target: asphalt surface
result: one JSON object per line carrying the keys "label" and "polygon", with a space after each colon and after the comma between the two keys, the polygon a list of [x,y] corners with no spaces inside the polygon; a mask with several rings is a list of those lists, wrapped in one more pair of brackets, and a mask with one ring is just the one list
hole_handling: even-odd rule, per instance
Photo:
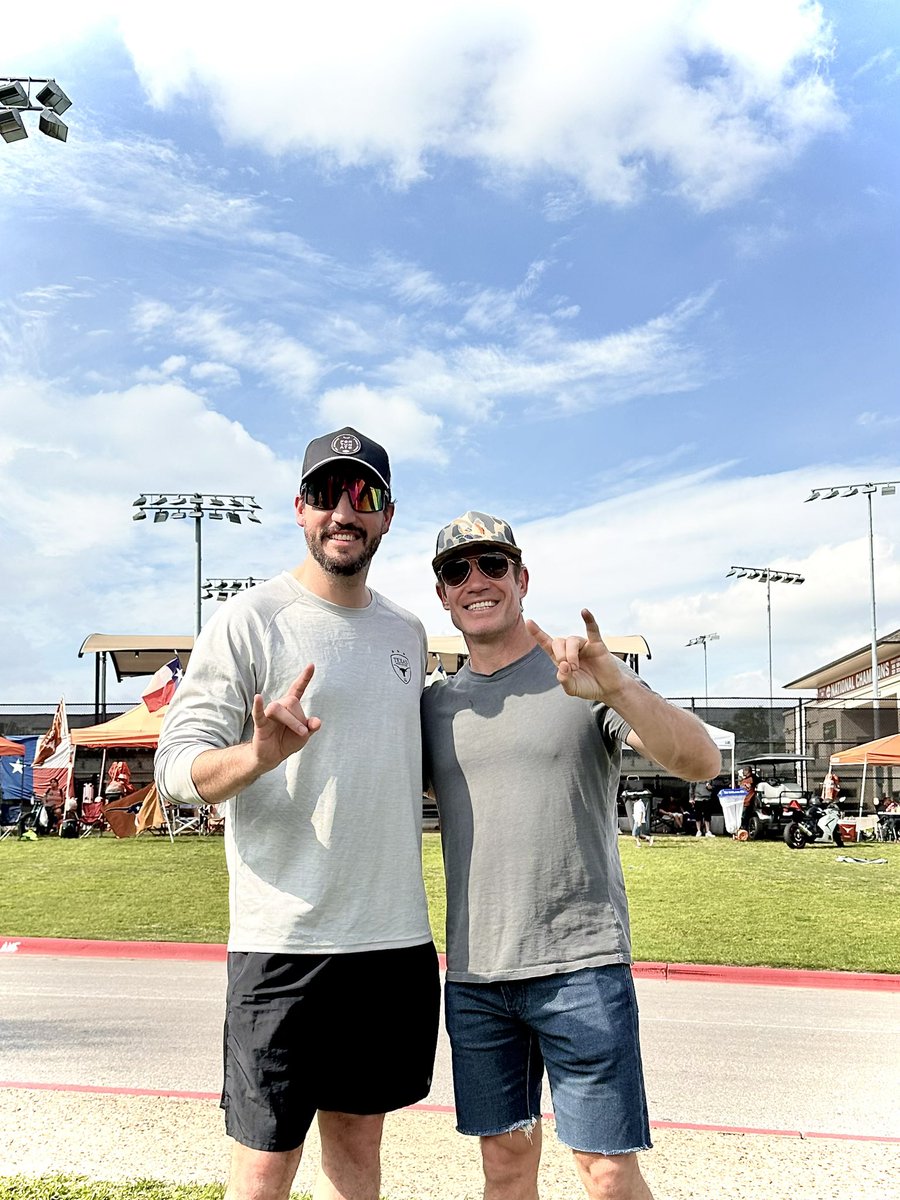
{"label": "asphalt surface", "polygon": [[[642,1170],[655,1200],[900,1200],[900,1145],[900,1100],[900,993],[637,979],[655,1149],[641,1155]],[[217,1103],[224,967],[216,962],[57,957],[3,953],[0,962],[0,1176],[73,1174],[96,1180],[164,1179],[177,1182],[225,1180],[229,1149]],[[477,1200],[483,1193],[477,1141],[455,1133],[446,1039],[442,1035],[433,1090],[422,1107],[389,1115],[385,1127],[381,1192],[391,1200]],[[575,1180],[570,1151],[557,1141],[552,1120],[545,1121],[539,1187],[542,1200],[568,1200],[583,1193]],[[312,1127],[295,1184],[298,1193],[312,1190],[319,1156],[316,1127]]]}
{"label": "asphalt surface", "polygon": [[[658,1122],[900,1139],[900,994],[637,979],[643,1050],[652,1121]],[[225,966],[209,963],[0,954],[0,1083],[35,1084],[218,1094]],[[424,1105],[453,1106],[448,1047],[442,1030],[433,1088]]]}

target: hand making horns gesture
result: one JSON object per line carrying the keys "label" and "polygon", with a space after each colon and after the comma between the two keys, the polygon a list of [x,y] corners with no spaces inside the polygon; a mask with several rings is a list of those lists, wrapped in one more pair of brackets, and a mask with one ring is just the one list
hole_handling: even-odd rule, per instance
{"label": "hand making horns gesture", "polygon": [[557,667],[557,679],[567,694],[592,701],[602,701],[622,687],[623,677],[617,661],[604,644],[594,617],[588,609],[581,609],[581,615],[585,623],[586,637],[572,636],[551,638],[532,620],[526,622],[527,629]]}
{"label": "hand making horns gesture", "polygon": [[306,716],[301,702],[305,691],[314,673],[314,665],[309,663],[291,684],[283,696],[265,705],[261,695],[255,695],[252,710],[254,729],[251,743],[259,763],[267,770],[271,770],[291,755],[302,749],[322,724],[319,718]]}

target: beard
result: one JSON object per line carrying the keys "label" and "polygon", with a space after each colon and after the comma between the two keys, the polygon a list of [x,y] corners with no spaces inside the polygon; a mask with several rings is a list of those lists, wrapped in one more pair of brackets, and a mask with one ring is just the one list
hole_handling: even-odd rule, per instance
{"label": "beard", "polygon": [[381,534],[369,537],[364,530],[358,527],[348,527],[362,537],[362,550],[355,560],[334,560],[327,555],[324,545],[324,539],[333,531],[324,531],[316,535],[311,534],[309,530],[305,530],[307,546],[310,554],[319,566],[326,572],[332,575],[342,577],[352,577],[367,569],[380,544]]}

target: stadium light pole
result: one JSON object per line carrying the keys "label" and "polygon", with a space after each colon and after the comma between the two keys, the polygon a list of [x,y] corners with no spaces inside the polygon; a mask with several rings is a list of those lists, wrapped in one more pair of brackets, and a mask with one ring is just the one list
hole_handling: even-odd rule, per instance
{"label": "stadium light pole", "polygon": [[704,676],[704,686],[705,706],[708,710],[708,678],[707,655],[707,642],[714,640],[719,640],[719,636],[716,632],[697,636],[689,641],[685,646],[689,647],[700,644],[703,648]]}
{"label": "stadium light pole", "polygon": [[726,577],[746,578],[766,584],[767,592],[768,669],[769,695],[769,736],[770,750],[774,740],[772,715],[773,693],[772,643],[771,596],[771,582],[801,585],[805,582],[804,577],[797,573],[768,567],[764,568],[737,566],[732,565],[729,570]]}
{"label": "stadium light pole", "polygon": [[231,579],[205,579],[203,586],[204,590],[202,598],[206,600],[214,598],[218,601],[225,601],[240,591],[248,589],[265,582],[265,578],[246,577]]}
{"label": "stadium light pole", "polygon": [[880,735],[880,692],[878,674],[877,628],[872,497],[879,491],[884,496],[894,496],[900,480],[891,481],[871,482],[832,486],[821,488],[813,488],[804,503],[819,499],[850,498],[860,493],[866,496],[868,512],[868,534],[871,616],[871,661],[873,716],[873,735],[876,740]]}
{"label": "stadium light pole", "polygon": [[[27,139],[28,133],[21,116],[23,111],[40,112],[39,129],[45,135],[62,142],[67,141],[68,127],[59,116],[70,107],[72,103],[53,78],[0,76],[0,136],[7,143]],[[31,90],[33,84],[42,84],[35,97],[36,103],[32,102]]]}
{"label": "stadium light pole", "polygon": [[240,524],[242,514],[252,523],[262,523],[259,514],[261,507],[252,496],[222,493],[210,494],[164,494],[147,492],[140,495],[132,504],[138,511],[133,514],[134,521],[144,520],[152,513],[155,524],[170,519],[193,519],[195,531],[195,621],[194,636],[198,637],[201,627],[201,605],[203,590],[201,585],[202,569],[201,523],[204,516],[214,520],[226,520],[230,523]]}

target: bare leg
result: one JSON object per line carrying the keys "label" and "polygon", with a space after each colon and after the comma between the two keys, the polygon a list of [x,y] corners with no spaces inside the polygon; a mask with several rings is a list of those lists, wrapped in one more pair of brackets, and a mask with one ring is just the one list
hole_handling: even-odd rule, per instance
{"label": "bare leg", "polygon": [[232,1151],[228,1186],[225,1195],[225,1200],[287,1200],[302,1155],[303,1145],[294,1150],[285,1152],[271,1152],[256,1150],[235,1142]]}
{"label": "bare leg", "polygon": [[380,1178],[380,1150],[384,1114],[366,1116],[320,1111],[318,1117],[321,1146],[321,1166],[313,1193],[314,1200],[379,1200]]}
{"label": "bare leg", "polygon": [[590,1200],[652,1200],[652,1195],[642,1176],[636,1154],[604,1155],[573,1151],[579,1174]]}
{"label": "bare leg", "polygon": [[484,1200],[538,1200],[537,1182],[542,1142],[541,1124],[538,1120],[530,1130],[518,1129],[511,1132],[482,1138],[481,1143],[483,1166],[485,1177]]}

